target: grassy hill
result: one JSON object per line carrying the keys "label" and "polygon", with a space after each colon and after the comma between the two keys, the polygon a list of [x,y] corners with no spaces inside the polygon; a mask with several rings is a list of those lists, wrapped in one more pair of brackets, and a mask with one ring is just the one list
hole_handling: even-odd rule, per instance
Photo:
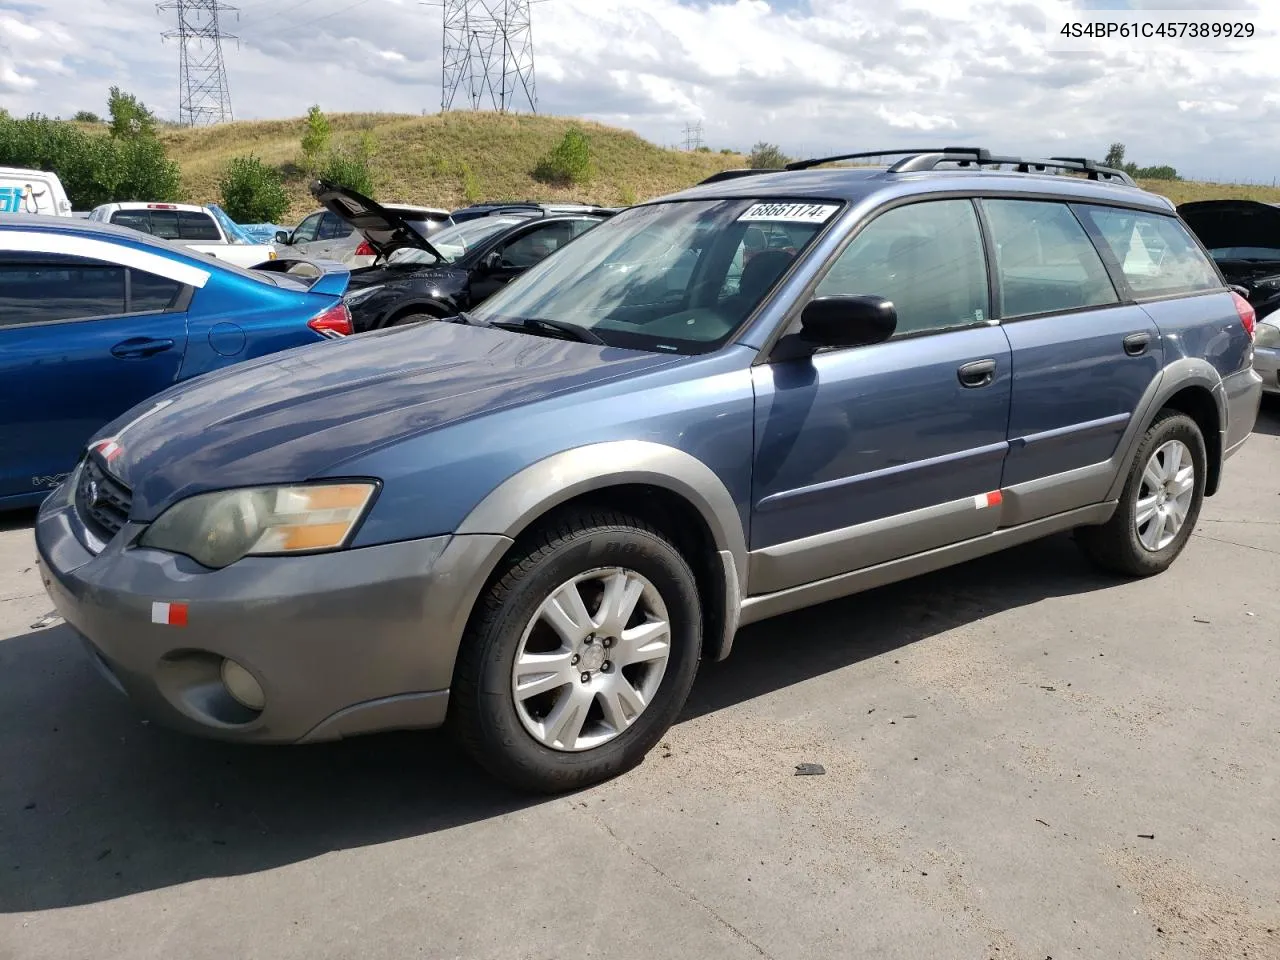
{"label": "grassy hill", "polygon": [[[678,151],[661,148],[628,131],[562,117],[461,112],[423,116],[396,114],[330,114],[334,145],[354,144],[367,134],[374,146],[372,166],[377,198],[452,208],[472,201],[530,199],[626,204],[684,188],[721,169],[745,166],[745,157],[735,154]],[[292,202],[292,223],[314,208],[297,166],[305,120],[301,119],[243,122],[193,129],[166,127],[160,133],[170,154],[180,164],[188,196],[198,202],[217,200],[220,173],[230,158],[251,153],[284,171]],[[583,129],[590,141],[595,173],[590,183],[581,188],[559,189],[533,180],[532,169],[573,124]],[[1280,202],[1280,188],[1173,181],[1144,181],[1142,186],[1180,203],[1195,199],[1236,197]]]}
{"label": "grassy hill", "polygon": [[[558,117],[467,112],[424,116],[385,114],[330,114],[334,144],[355,143],[367,134],[375,145],[371,166],[378,198],[452,208],[472,201],[529,199],[592,202],[617,206],[684,188],[716,171],[745,164],[745,157],[733,154],[675,151],[657,147],[629,131]],[[167,128],[160,133],[170,155],[180,164],[187,193],[195,201],[217,200],[220,173],[230,158],[251,153],[285,171],[295,219],[314,208],[297,165],[305,120],[293,120],[241,122],[195,129]],[[582,188],[555,188],[532,179],[532,168],[576,124],[590,140],[594,170],[592,181]]]}

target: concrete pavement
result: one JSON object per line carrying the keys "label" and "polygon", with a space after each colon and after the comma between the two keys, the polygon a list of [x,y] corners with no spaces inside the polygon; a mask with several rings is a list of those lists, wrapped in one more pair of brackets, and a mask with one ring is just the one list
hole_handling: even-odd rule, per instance
{"label": "concrete pavement", "polygon": [[[303,748],[247,748],[197,741],[146,724],[97,676],[66,626],[31,628],[50,607],[32,568],[29,517],[0,519],[0,958],[513,958],[1018,958],[1280,958],[1280,408],[1268,404],[1254,439],[1230,465],[1223,491],[1207,503],[1195,537],[1171,572],[1148,581],[1120,582],[1093,573],[1065,536],[743,630],[729,662],[704,668],[684,718],[638,771],[592,790],[551,800],[518,797],[488,782],[438,734],[398,734]],[[823,763],[825,776],[794,777],[800,762]]]}

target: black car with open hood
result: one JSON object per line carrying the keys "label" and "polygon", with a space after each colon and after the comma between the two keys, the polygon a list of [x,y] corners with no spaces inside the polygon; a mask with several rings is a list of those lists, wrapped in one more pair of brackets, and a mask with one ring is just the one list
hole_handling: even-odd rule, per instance
{"label": "black car with open hood", "polygon": [[1242,287],[1260,319],[1280,309],[1280,206],[1252,200],[1223,199],[1184,203],[1178,207],[1178,213],[1206,247],[1229,283]]}
{"label": "black car with open hood", "polygon": [[455,224],[435,232],[428,241],[392,211],[353,191],[318,180],[310,188],[316,200],[354,226],[378,253],[374,265],[353,270],[345,298],[356,333],[455,315],[478,304],[507,283],[607,217],[604,211],[550,217],[519,209]]}

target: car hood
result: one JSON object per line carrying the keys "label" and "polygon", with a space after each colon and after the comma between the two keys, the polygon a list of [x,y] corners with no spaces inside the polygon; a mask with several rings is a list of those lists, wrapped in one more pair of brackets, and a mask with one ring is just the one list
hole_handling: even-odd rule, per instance
{"label": "car hood", "polygon": [[1264,202],[1246,200],[1211,200],[1185,203],[1177,207],[1178,213],[1208,249],[1249,246],[1280,248],[1280,208]]}
{"label": "car hood", "polygon": [[413,247],[425,250],[442,260],[440,254],[425,238],[397,213],[354,191],[323,180],[311,182],[310,191],[318,203],[354,227],[381,257],[385,257],[395,250],[404,247]]}
{"label": "car hood", "polygon": [[174,501],[206,490],[306,480],[374,449],[497,410],[678,362],[680,358],[446,322],[430,322],[300,348],[232,367],[173,388],[117,419],[90,446],[109,453],[108,469],[133,489],[133,519],[149,522]]}

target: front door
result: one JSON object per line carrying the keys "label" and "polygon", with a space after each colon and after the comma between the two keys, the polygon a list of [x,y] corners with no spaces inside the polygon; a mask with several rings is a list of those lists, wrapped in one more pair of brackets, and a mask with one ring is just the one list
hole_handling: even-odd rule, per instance
{"label": "front door", "polygon": [[104,424],[176,381],[187,340],[184,285],[175,280],[100,260],[56,254],[0,250],[0,451],[0,502],[29,502],[52,487],[72,468],[88,438]]}
{"label": "front door", "polygon": [[483,255],[480,268],[474,271],[471,287],[471,303],[476,304],[486,299],[513,279],[570,241],[593,221],[572,221],[560,219],[547,222],[536,223],[497,244]]}
{"label": "front door", "polygon": [[977,214],[970,199],[925,201],[891,209],[868,224],[838,257],[818,285],[815,296],[878,295],[895,302],[898,328],[891,340],[874,346],[829,351],[755,367],[756,421],[750,582],[752,594],[776,591],[988,533],[999,525],[1000,479],[1005,456],[1011,380],[1010,347],[1002,329],[990,323],[986,265]]}

